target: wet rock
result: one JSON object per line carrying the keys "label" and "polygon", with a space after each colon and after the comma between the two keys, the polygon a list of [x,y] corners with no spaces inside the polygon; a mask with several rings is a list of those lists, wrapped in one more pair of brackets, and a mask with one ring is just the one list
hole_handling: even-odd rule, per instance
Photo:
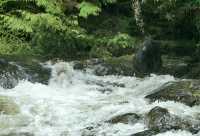
{"label": "wet rock", "polygon": [[148,127],[150,130],[154,130],[160,132],[164,132],[172,129],[177,130],[179,129],[189,131],[192,133],[196,133],[200,130],[198,122],[194,122],[189,120],[179,118],[178,116],[173,115],[168,112],[168,110],[160,107],[155,107],[148,113],[146,117],[147,119],[147,123]]}
{"label": "wet rock", "polygon": [[93,81],[94,80],[89,80],[88,79],[87,84],[95,84],[101,87],[106,87],[110,86],[117,87],[125,87],[125,85],[121,83],[113,82],[108,82],[110,81],[105,82],[101,80]]}
{"label": "wet rock", "polygon": [[146,38],[142,45],[141,44],[141,49],[139,49],[135,56],[133,60],[134,67],[138,76],[147,75],[151,73],[153,73],[158,72],[161,68],[162,66],[161,53],[159,45],[159,43],[155,41],[150,38]]}
{"label": "wet rock", "polygon": [[188,65],[189,69],[189,73],[188,71],[184,76],[185,78],[196,79],[200,79],[200,64],[198,61],[197,63],[193,63]]}
{"label": "wet rock", "polygon": [[169,74],[179,78],[187,78],[187,77],[190,78],[187,76],[186,76],[188,72],[189,73],[190,71],[189,62],[191,58],[186,56],[184,58],[183,56],[181,57],[164,56],[162,57],[163,65],[163,66],[161,70],[161,74]]}
{"label": "wet rock", "polygon": [[155,92],[151,94],[146,96],[145,98],[149,99],[152,103],[153,102],[157,100],[161,101],[165,101],[172,100],[170,101],[180,102],[185,104],[189,106],[199,105],[200,103],[200,81],[198,80],[188,80],[186,81],[170,82],[155,90]]}
{"label": "wet rock", "polygon": [[4,88],[12,88],[17,85],[19,79],[25,75],[20,71],[19,71],[17,66],[11,64],[7,61],[3,59],[1,59],[0,62],[0,86],[2,86]]}
{"label": "wet rock", "polygon": [[101,88],[97,90],[103,93],[110,93],[114,91],[110,88]]}
{"label": "wet rock", "polygon": [[1,58],[0,61],[0,86],[4,88],[8,89],[12,88],[16,86],[20,80],[28,80],[32,82],[37,82],[47,84],[50,77],[50,69],[42,67],[39,63],[31,59],[32,60],[18,60],[10,58]]}
{"label": "wet rock", "polygon": [[137,122],[140,118],[140,116],[134,113],[127,113],[125,114],[116,116],[112,118],[108,121],[106,122],[114,124],[119,123],[129,124],[129,123],[133,124],[137,123]]}
{"label": "wet rock", "polygon": [[130,136],[153,136],[159,133],[163,133],[167,131],[174,130],[184,130],[189,131],[194,134],[198,133],[200,129],[200,125],[198,121],[182,119],[180,117],[170,114],[167,109],[166,109],[159,107],[154,107],[154,108],[150,110],[148,114],[147,114],[145,118],[146,118],[146,122],[148,127],[148,130],[143,131],[132,135]]}
{"label": "wet rock", "polygon": [[133,56],[131,55],[127,55],[125,56],[117,57],[101,59],[93,59],[85,61],[78,61],[74,62],[74,68],[79,70],[83,70],[90,69],[97,75],[99,76],[110,75],[118,75],[133,76],[135,72],[132,64],[132,60]]}
{"label": "wet rock", "polygon": [[170,123],[171,119],[170,112],[169,114],[168,110],[160,107],[156,107],[152,109],[147,115],[147,123],[149,128],[152,129],[156,130],[156,129],[160,130],[165,129],[170,129],[171,127],[171,125],[167,123]]}
{"label": "wet rock", "polygon": [[[134,68],[132,64],[132,60],[133,56],[132,56],[126,55],[128,56],[123,56],[116,58],[111,58],[105,59],[105,61],[103,65],[102,65],[105,69],[106,67],[106,75],[119,75],[132,76],[136,73],[135,72]],[[102,71],[97,69],[95,72],[97,75],[101,75]]]}
{"label": "wet rock", "polygon": [[153,136],[159,133],[160,133],[160,132],[153,130],[144,130],[146,131],[139,132],[135,134],[130,135],[132,136]]}
{"label": "wet rock", "polygon": [[14,115],[20,112],[18,105],[9,97],[5,96],[0,96],[0,113],[8,115]]}
{"label": "wet rock", "polygon": [[41,62],[33,61],[32,62],[26,63],[19,63],[24,69],[25,73],[28,75],[27,78],[29,81],[34,83],[36,82],[44,84],[48,84],[51,74],[51,69],[46,67],[44,67],[39,63]]}
{"label": "wet rock", "polygon": [[81,132],[81,136],[96,136],[98,127],[102,126],[100,125],[102,124],[93,124],[90,126],[88,126],[84,128]]}

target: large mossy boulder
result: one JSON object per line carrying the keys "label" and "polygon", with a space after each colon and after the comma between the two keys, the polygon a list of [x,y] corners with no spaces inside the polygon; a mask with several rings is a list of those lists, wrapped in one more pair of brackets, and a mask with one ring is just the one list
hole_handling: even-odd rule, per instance
{"label": "large mossy boulder", "polygon": [[199,105],[200,103],[200,81],[198,80],[184,80],[186,81],[182,81],[170,82],[155,90],[155,92],[151,94],[146,96],[145,98],[149,99],[151,102],[158,101],[171,101],[180,102],[185,104],[189,106]]}
{"label": "large mossy boulder", "polygon": [[136,74],[139,76],[147,75],[151,73],[159,72],[162,66],[161,51],[160,49],[159,42],[155,41],[154,40],[150,38],[146,38],[144,42],[142,43],[141,47],[136,54],[133,60],[134,67],[136,71]]}
{"label": "large mossy boulder", "polygon": [[10,97],[4,96],[0,96],[0,113],[8,115],[14,115],[19,113],[20,111],[19,107]]}

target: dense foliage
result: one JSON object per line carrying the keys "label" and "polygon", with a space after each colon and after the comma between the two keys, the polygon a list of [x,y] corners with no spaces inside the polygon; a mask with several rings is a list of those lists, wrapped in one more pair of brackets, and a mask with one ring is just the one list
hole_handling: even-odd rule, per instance
{"label": "dense foliage", "polygon": [[123,54],[131,53],[135,49],[137,44],[142,38],[141,32],[136,20],[133,9],[138,7],[132,7],[132,2],[139,1],[141,8],[141,17],[144,23],[144,29],[146,34],[150,35],[156,39],[163,40],[188,40],[194,41],[198,46],[200,31],[200,7],[199,9],[200,1],[198,0],[148,0],[144,1],[136,0],[67,0],[40,0],[28,1],[2,0],[0,2],[0,54],[36,55],[48,57],[70,58],[93,57],[102,57],[119,56]]}

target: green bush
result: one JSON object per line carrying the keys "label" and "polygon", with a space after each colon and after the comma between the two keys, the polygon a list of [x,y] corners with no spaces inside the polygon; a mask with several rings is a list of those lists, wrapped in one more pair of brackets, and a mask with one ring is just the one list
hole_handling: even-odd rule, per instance
{"label": "green bush", "polygon": [[45,22],[47,22],[46,20],[35,26],[35,30],[33,34],[32,33],[32,38],[31,45],[36,48],[37,48],[40,53],[43,54],[48,57],[68,58],[71,58],[79,56],[85,52],[89,52],[90,48],[92,44],[92,37],[89,36],[85,34],[84,30],[78,27],[68,26],[70,27],[58,27],[58,28],[47,24],[50,24]]}

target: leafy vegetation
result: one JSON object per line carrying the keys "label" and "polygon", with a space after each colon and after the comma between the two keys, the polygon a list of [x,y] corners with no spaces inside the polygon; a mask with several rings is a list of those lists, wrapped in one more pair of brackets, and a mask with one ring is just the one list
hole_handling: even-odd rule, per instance
{"label": "leafy vegetation", "polygon": [[[140,27],[138,26],[136,17],[133,13],[138,11],[132,9],[138,7],[132,6],[132,0],[95,0],[91,1],[87,0],[45,0],[25,1],[1,0],[0,3],[0,54],[32,55],[50,58],[56,57],[65,59],[70,58],[97,57],[103,57],[120,56],[124,54],[132,53],[142,38]],[[159,40],[180,40],[184,39],[195,42],[199,46],[200,26],[200,17],[198,16],[199,12],[200,0],[149,0],[147,1],[138,1],[141,9],[140,16],[143,20],[145,33]]]}

